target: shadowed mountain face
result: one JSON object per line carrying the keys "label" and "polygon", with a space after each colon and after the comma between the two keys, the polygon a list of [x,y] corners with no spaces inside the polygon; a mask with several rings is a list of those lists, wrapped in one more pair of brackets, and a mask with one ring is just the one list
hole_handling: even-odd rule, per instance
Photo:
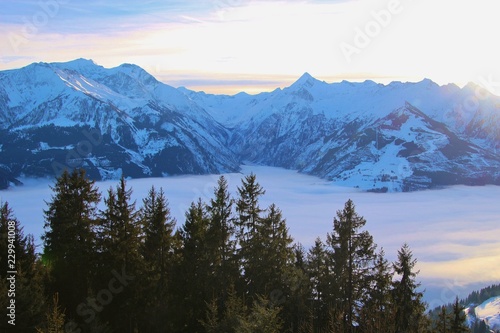
{"label": "shadowed mountain face", "polygon": [[170,175],[218,173],[239,170],[239,164],[243,161],[294,169],[329,179],[339,184],[375,191],[407,191],[454,184],[500,184],[500,158],[496,151],[500,146],[500,99],[471,84],[461,89],[455,85],[439,86],[429,80],[416,83],[394,83],[383,85],[368,81],[361,83],[345,82],[330,84],[316,80],[306,73],[290,87],[252,96],[243,93],[233,96],[211,95],[182,88],[176,89],[160,82],[139,67],[126,64],[108,70],[88,60],[79,59],[68,63],[36,63],[21,69],[0,72],[0,186],[4,188],[21,176],[36,177],[53,177],[65,168],[84,167],[94,179],[111,179],[124,175],[132,178]]}

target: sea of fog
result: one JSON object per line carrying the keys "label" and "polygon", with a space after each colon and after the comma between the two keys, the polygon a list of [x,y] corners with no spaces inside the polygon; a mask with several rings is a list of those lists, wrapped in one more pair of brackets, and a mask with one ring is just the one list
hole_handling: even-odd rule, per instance
{"label": "sea of fog", "polygon": [[[241,185],[241,178],[253,171],[257,176],[257,181],[267,190],[260,203],[263,208],[274,202],[281,209],[294,239],[308,249],[318,236],[324,241],[327,233],[331,232],[333,218],[348,199],[353,199],[357,212],[367,220],[366,228],[374,237],[375,242],[385,250],[388,259],[395,260],[399,248],[407,241],[418,261],[419,279],[425,292],[425,299],[431,307],[453,301],[456,295],[465,296],[471,291],[494,282],[500,282],[500,186],[471,187],[461,186],[407,193],[391,193],[379,194],[362,192],[353,188],[340,187],[319,178],[300,174],[295,171],[272,167],[244,165],[241,173],[226,174],[231,193],[236,196],[236,187]],[[128,185],[133,188],[133,196],[139,207],[151,186],[162,187],[168,199],[172,214],[177,220],[178,227],[184,222],[184,214],[191,202],[201,199],[207,202],[211,198],[219,175],[203,175],[128,180]],[[25,185],[0,191],[0,202],[8,201],[24,228],[25,233],[33,234],[42,251],[40,237],[43,232],[43,210],[47,208],[46,201],[50,200],[52,180],[24,180]],[[117,185],[116,181],[97,182],[104,197],[108,188]]]}

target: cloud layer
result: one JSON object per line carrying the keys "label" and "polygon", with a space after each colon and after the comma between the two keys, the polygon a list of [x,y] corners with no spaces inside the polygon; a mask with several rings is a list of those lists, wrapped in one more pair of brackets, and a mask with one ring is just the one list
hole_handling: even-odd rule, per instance
{"label": "cloud layer", "polygon": [[[293,171],[269,167],[243,166],[243,174],[227,174],[230,190],[234,195],[242,177],[254,171],[259,182],[267,191],[261,202],[263,208],[275,202],[282,211],[295,241],[300,242],[307,248],[313,245],[316,236],[325,240],[326,234],[332,230],[333,217],[349,198],[355,202],[357,211],[367,219],[366,229],[373,235],[376,243],[383,248],[390,260],[395,260],[397,252],[404,242],[408,242],[418,260],[419,277],[427,290],[426,299],[433,305],[453,301],[456,294],[463,296],[473,289],[500,280],[500,241],[497,237],[500,233],[500,208],[498,204],[500,186],[475,187],[457,186],[444,189],[407,193],[395,193],[377,194],[360,192],[349,188],[339,187],[318,178],[299,174]],[[134,197],[139,205],[152,184],[163,187],[170,204],[171,210],[180,225],[184,222],[184,214],[191,202],[201,198],[207,202],[211,198],[219,175],[185,176],[156,179],[131,180],[128,184],[134,189]],[[0,200],[9,202],[17,216],[25,227],[25,232],[33,233],[38,240],[43,231],[43,209],[47,209],[44,200],[49,200],[51,193],[47,181],[28,181],[25,186],[0,192]],[[104,194],[106,189],[117,184],[113,181],[97,183]]]}

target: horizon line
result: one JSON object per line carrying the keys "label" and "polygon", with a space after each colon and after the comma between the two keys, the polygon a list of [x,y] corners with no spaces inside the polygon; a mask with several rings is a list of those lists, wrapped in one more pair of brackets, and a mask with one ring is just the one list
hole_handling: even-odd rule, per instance
{"label": "horizon line", "polygon": [[177,70],[164,70],[154,66],[144,67],[135,63],[124,62],[118,65],[104,66],[90,58],[81,57],[66,61],[34,61],[19,67],[5,68],[0,68],[0,72],[18,70],[37,64],[66,64],[78,61],[86,61],[105,69],[112,69],[127,65],[137,66],[162,83],[177,89],[181,88],[213,95],[224,95],[233,96],[239,94],[257,95],[289,87],[306,75],[310,76],[315,80],[329,84],[333,84],[345,82],[350,83],[360,83],[371,82],[385,86],[395,83],[420,83],[427,80],[441,87],[451,85],[455,85],[461,89],[472,83],[485,89],[493,95],[498,95],[484,86],[483,82],[470,81],[466,82],[442,82],[426,77],[412,77],[385,75],[370,73],[340,73],[336,75],[313,75],[306,71],[300,75],[282,74],[218,73],[193,72]]}

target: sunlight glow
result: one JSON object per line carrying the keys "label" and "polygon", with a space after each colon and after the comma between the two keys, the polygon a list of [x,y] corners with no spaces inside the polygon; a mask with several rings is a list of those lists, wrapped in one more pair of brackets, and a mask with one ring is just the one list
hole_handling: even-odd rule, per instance
{"label": "sunlight glow", "polygon": [[[34,4],[23,13],[0,21],[0,28],[7,33],[0,36],[3,51],[0,60],[0,69],[20,67],[36,61],[66,61],[80,57],[89,58],[106,67],[114,67],[126,62],[136,64],[147,69],[156,69],[151,73],[167,83],[186,85],[168,77],[181,71],[186,75],[200,75],[197,79],[206,81],[216,76],[229,84],[205,85],[193,85],[197,89],[211,92],[268,91],[291,84],[287,77],[297,78],[306,71],[315,77],[329,82],[373,78],[378,82],[386,83],[393,80],[419,81],[426,76],[440,84],[453,82],[462,85],[490,74],[497,75],[500,51],[494,41],[494,32],[500,31],[500,23],[490,1],[371,0],[341,1],[276,1],[224,2],[209,4],[200,9],[189,7],[177,11],[157,5],[149,11],[145,10],[122,17],[110,8],[94,17],[92,10],[103,10],[91,0],[84,16],[80,15],[80,4],[61,4],[57,11],[48,14]],[[252,77],[253,83],[234,86],[234,78],[240,76]],[[275,76],[276,86],[258,83],[262,76]],[[358,50],[347,57],[340,46],[348,44]]]}

